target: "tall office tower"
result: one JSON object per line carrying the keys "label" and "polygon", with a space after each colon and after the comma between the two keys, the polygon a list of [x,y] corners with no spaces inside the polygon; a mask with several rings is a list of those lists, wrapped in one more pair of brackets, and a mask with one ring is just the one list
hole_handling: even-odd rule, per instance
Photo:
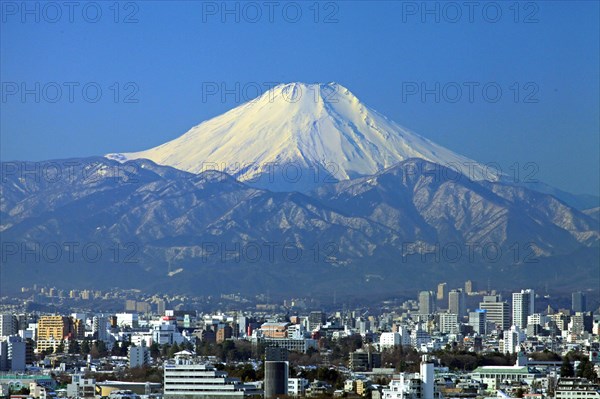
{"label": "tall office tower", "polygon": [[581,312],[585,312],[586,310],[586,297],[584,293],[580,291],[576,292],[572,292],[572,304],[571,308],[574,313]]}
{"label": "tall office tower", "polygon": [[17,334],[18,330],[18,320],[15,315],[11,314],[0,314],[0,336],[9,336]]}
{"label": "tall office tower", "polygon": [[510,327],[510,314],[509,305],[507,302],[503,301],[500,295],[487,295],[483,297],[483,302],[479,302],[479,308],[487,311],[487,320],[495,324],[497,329],[504,331]]}
{"label": "tall office tower", "polygon": [[421,291],[419,294],[419,314],[431,314],[435,313],[435,303],[434,296],[433,292],[429,291]]}
{"label": "tall office tower", "polygon": [[473,327],[474,332],[480,335],[487,335],[487,327],[486,329],[487,323],[486,310],[481,309],[477,309],[473,312],[469,312],[469,325]]}
{"label": "tall office tower", "polygon": [[534,290],[530,289],[521,290],[521,292],[512,294],[512,324],[518,327],[523,330],[527,328],[527,317],[534,313],[534,305],[535,295]]}
{"label": "tall office tower", "polygon": [[439,303],[445,302],[447,297],[448,292],[447,291],[447,283],[443,282],[445,283],[442,283],[438,284],[437,289],[437,296],[436,298]]}
{"label": "tall office tower", "polygon": [[448,299],[449,313],[457,314],[460,321],[466,314],[466,307],[465,294],[462,289],[452,289],[448,295]]}
{"label": "tall office tower", "polygon": [[473,280],[469,280],[465,282],[465,290],[466,294],[470,294],[475,292],[477,291],[475,282],[471,281]]}
{"label": "tall office tower", "polygon": [[313,331],[320,326],[326,323],[326,316],[324,312],[318,311],[311,311],[308,318],[309,330]]}
{"label": "tall office tower", "polygon": [[157,313],[162,316],[163,315],[164,315],[166,308],[166,301],[162,299],[158,299],[156,302],[157,306]]}

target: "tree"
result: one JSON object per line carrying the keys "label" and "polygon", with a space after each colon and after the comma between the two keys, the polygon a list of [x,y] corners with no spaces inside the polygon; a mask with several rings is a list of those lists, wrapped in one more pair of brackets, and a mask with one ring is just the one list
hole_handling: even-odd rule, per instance
{"label": "tree", "polygon": [[80,353],[84,355],[86,355],[90,353],[91,349],[88,340],[84,340],[81,345],[80,348]]}
{"label": "tree", "polygon": [[577,368],[576,373],[577,377],[585,378],[593,382],[598,378],[594,369],[593,365],[588,358],[582,358]]}
{"label": "tree", "polygon": [[70,340],[69,339],[68,349],[68,353],[71,354],[75,354],[80,353],[80,346],[78,341],[74,339]]}
{"label": "tree", "polygon": [[574,370],[572,365],[568,357],[569,356],[565,356],[562,363],[561,367],[560,372],[561,377],[573,377],[574,375]]}
{"label": "tree", "polygon": [[168,352],[168,356],[169,358],[173,358],[176,353],[180,351],[179,345],[175,342],[169,349]]}
{"label": "tree", "polygon": [[149,349],[150,350],[150,354],[153,359],[157,359],[160,355],[160,349],[159,345],[155,342],[153,342]]}
{"label": "tree", "polygon": [[64,341],[61,341],[59,345],[56,347],[55,352],[56,353],[63,353],[65,352],[65,348]]}

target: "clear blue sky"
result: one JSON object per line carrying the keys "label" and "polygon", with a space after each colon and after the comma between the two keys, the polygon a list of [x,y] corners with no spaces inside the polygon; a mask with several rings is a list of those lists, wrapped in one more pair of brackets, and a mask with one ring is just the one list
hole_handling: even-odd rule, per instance
{"label": "clear blue sky", "polygon": [[[33,14],[24,13],[20,2],[2,2],[1,39],[1,160],[40,160],[146,149],[176,137],[194,125],[236,106],[235,96],[203,98],[203,82],[218,82],[233,88],[237,81],[252,96],[254,84],[265,85],[269,82],[339,82],[355,93],[362,101],[401,124],[449,148],[481,162],[498,162],[504,169],[515,163],[537,162],[540,180],[576,193],[597,193],[600,189],[599,62],[599,2],[554,2],[520,3],[481,3],[471,12],[463,6],[459,15],[445,3],[427,2],[432,12],[421,15],[421,2],[319,2],[316,7],[313,2],[279,3],[270,16],[268,4],[258,1],[262,16],[245,3],[227,2],[233,13],[222,15],[221,2],[122,2],[117,17],[111,2],[100,2],[101,18],[95,23],[97,9],[82,1],[72,14],[60,1],[46,8],[45,3],[28,2]],[[436,102],[433,95],[403,97],[410,82],[450,90]],[[495,103],[483,97],[481,87],[489,82],[502,89],[502,97]],[[85,98],[82,86],[94,81],[102,90],[102,97],[93,104],[93,85]],[[38,81],[40,101],[32,94],[21,97],[22,82],[32,89]],[[458,101],[452,103],[454,83],[465,88]],[[477,82],[472,103],[469,99],[465,82]],[[123,97],[136,88],[140,90],[131,97],[139,102],[126,104]],[[62,86],[62,97],[54,104],[55,88],[53,81]],[[66,82],[77,82],[71,102]],[[114,82],[119,82],[120,101],[114,102]],[[136,23],[122,23],[131,12]],[[501,17],[497,17],[495,5],[500,5]],[[514,101],[516,87],[521,97]],[[315,23],[315,8],[320,12]],[[538,102],[523,102],[526,97]]]}

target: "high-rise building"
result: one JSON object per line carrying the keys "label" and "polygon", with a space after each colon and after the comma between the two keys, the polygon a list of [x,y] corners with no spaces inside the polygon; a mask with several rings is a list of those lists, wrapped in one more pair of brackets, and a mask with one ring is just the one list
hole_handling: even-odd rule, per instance
{"label": "high-rise building", "polygon": [[517,326],[513,325],[511,328],[503,333],[503,353],[517,353],[520,351],[520,347],[521,343],[525,340],[525,335],[523,331]]}
{"label": "high-rise building", "polygon": [[579,312],[584,312],[587,310],[586,307],[586,297],[584,293],[580,291],[576,292],[572,292],[572,304],[571,308],[574,313]]}
{"label": "high-rise building", "polygon": [[17,334],[18,330],[18,320],[15,315],[11,314],[0,314],[0,336],[9,336]]}
{"label": "high-rise building", "polygon": [[479,302],[479,308],[487,311],[487,320],[495,324],[497,329],[504,331],[510,327],[510,314],[509,305],[507,302],[503,301],[501,295],[487,295],[483,297],[483,302]]}
{"label": "high-rise building", "polygon": [[473,327],[474,332],[480,335],[487,335],[487,325],[486,310],[477,309],[473,312],[469,312],[469,325]]}
{"label": "high-rise building", "polygon": [[94,336],[94,338],[98,340],[107,342],[109,340],[108,325],[108,318],[101,316],[94,316],[92,323],[92,329]]}
{"label": "high-rise building", "polygon": [[162,299],[158,299],[156,302],[157,306],[157,313],[162,316],[163,315],[164,315],[166,308],[166,301]]}
{"label": "high-rise building", "polygon": [[51,340],[49,339],[61,340],[69,336],[72,332],[72,321],[69,317],[63,316],[41,316],[38,322],[38,326],[37,339],[40,340]]}
{"label": "high-rise building", "polygon": [[431,314],[435,313],[435,301],[433,292],[429,291],[421,291],[419,294],[419,314]]}
{"label": "high-rise building", "polygon": [[461,289],[452,289],[448,295],[448,299],[449,313],[457,314],[459,320],[466,316],[466,303],[464,291]]}
{"label": "high-rise building", "polygon": [[308,319],[308,326],[310,331],[312,331],[324,324],[325,324],[326,320],[326,316],[324,312],[318,311],[312,311],[314,312],[310,312]]}
{"label": "high-rise building", "polygon": [[477,292],[476,285],[472,280],[467,280],[465,283],[465,293],[468,294],[474,293]]}
{"label": "high-rise building", "polygon": [[265,399],[270,398],[274,398],[279,396],[288,394],[288,384],[289,372],[288,353],[287,349],[278,347],[267,347],[265,350],[265,366],[264,389],[264,395]]}
{"label": "high-rise building", "polygon": [[438,284],[437,289],[437,294],[436,298],[439,303],[442,303],[446,301],[448,292],[447,289],[447,283],[443,282],[445,283],[442,283]]}
{"label": "high-rise building", "polygon": [[534,306],[535,294],[532,289],[527,289],[525,290],[521,290],[521,292],[512,294],[512,324],[518,327],[523,330],[527,328],[527,317],[534,313]]}

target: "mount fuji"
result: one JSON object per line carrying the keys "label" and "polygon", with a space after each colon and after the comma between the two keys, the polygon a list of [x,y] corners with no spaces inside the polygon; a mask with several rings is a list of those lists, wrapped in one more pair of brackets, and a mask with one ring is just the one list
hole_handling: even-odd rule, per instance
{"label": "mount fuji", "polygon": [[221,115],[201,123],[176,139],[150,149],[137,152],[107,154],[108,158],[123,162],[142,158],[196,174],[211,169],[219,170],[251,185],[276,191],[307,191],[322,183],[331,183],[376,173],[399,162],[412,158],[418,158],[464,172],[469,167],[475,179],[486,174],[484,166],[451,151],[401,126],[364,104],[346,88],[337,83],[319,84],[290,83],[276,86],[259,97]]}
{"label": "mount fuji", "polygon": [[[505,176],[487,176],[486,167],[417,135],[362,104],[350,91],[338,84],[292,84],[279,85],[256,99],[200,124],[168,143],[140,152],[37,162],[0,162],[4,177],[0,183],[0,227],[3,256],[0,281],[4,289],[21,286],[36,281],[63,287],[111,287],[148,288],[168,292],[231,292],[329,295],[332,284],[346,292],[393,292],[430,287],[435,281],[461,284],[466,275],[478,281],[494,280],[499,288],[511,288],[516,280],[537,289],[549,284],[563,290],[597,288],[600,236],[597,208],[575,206],[543,184],[534,187],[513,185]],[[60,248],[58,259],[40,256],[27,262],[27,256],[37,248]],[[18,171],[65,170],[63,178],[46,178]],[[104,256],[91,262],[87,253],[80,250],[92,244]]]}

